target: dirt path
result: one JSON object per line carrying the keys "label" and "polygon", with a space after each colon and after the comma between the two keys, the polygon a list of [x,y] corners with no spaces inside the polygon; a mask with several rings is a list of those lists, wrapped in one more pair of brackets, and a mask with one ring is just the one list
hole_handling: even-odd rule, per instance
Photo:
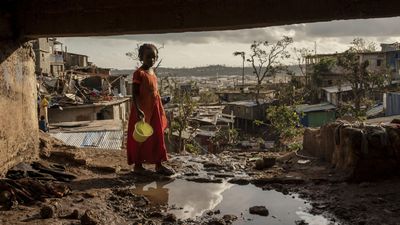
{"label": "dirt path", "polygon": [[[206,183],[221,183],[227,180],[237,184],[246,184],[251,183],[265,190],[273,189],[284,194],[297,193],[303,198],[312,201],[313,208],[311,213],[327,215],[341,224],[400,224],[400,179],[396,178],[376,182],[352,183],[345,181],[345,174],[337,173],[321,162],[313,161],[305,161],[292,154],[286,156],[282,153],[247,153],[225,152],[218,155],[193,156],[187,155],[173,155],[167,164],[177,171],[177,175],[170,178],[151,173],[143,175],[134,175],[126,164],[125,152],[87,149],[79,149],[60,147],[52,150],[51,156],[43,161],[67,165],[67,171],[79,177],[68,184],[72,191],[70,195],[62,198],[53,198],[28,206],[19,204],[10,210],[0,211],[0,224],[156,224],[231,224],[238,215],[221,215],[211,212],[201,219],[181,221],[172,214],[164,212],[174,206],[169,206],[163,201],[155,201],[133,191],[134,186],[142,183],[159,182],[168,182],[172,179],[180,179]],[[258,170],[254,168],[258,160],[264,157],[270,157],[279,158],[276,164],[269,168]],[[40,212],[49,206],[54,212],[50,218],[44,219]],[[152,166],[147,166],[148,170],[153,170]]]}

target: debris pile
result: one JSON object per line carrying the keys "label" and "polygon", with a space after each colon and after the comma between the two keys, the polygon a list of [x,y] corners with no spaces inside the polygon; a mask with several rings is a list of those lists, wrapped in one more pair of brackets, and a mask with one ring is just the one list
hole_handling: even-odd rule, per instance
{"label": "debris pile", "polygon": [[349,179],[356,180],[365,180],[372,179],[384,176],[393,175],[398,171],[400,163],[400,124],[392,122],[386,125],[373,125],[358,123],[349,123],[340,121],[325,125],[319,129],[305,129],[303,145],[304,147],[304,152],[331,163],[337,169],[345,172],[349,175]]}
{"label": "debris pile", "polygon": [[77,179],[75,175],[65,172],[65,166],[58,164],[48,164],[39,162],[35,162],[31,164],[21,163],[9,170],[5,178],[0,180],[0,206],[5,209],[9,209],[18,204],[23,204],[28,205],[38,201],[42,201],[46,198],[60,198],[70,193],[70,188],[65,184],[59,182],[68,182]]}
{"label": "debris pile", "polygon": [[43,101],[42,96],[45,96],[48,102],[50,108],[57,108],[72,105],[90,104],[102,101],[109,101],[113,99],[113,97],[121,97],[118,91],[112,91],[118,80],[125,77],[123,76],[119,76],[115,79],[106,74],[89,73],[84,70],[75,69],[67,71],[60,76],[56,77],[42,76],[38,76],[37,81],[38,83],[39,101]]}

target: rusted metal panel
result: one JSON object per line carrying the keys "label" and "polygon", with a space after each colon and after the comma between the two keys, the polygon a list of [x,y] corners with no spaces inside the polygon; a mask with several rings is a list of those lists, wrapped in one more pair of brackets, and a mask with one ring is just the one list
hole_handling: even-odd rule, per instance
{"label": "rusted metal panel", "polygon": [[58,133],[51,133],[50,135],[60,140],[69,145],[81,148],[95,148],[104,149],[121,150],[122,143],[123,139],[123,131],[93,131],[91,132],[87,132],[65,133],[60,132]]}

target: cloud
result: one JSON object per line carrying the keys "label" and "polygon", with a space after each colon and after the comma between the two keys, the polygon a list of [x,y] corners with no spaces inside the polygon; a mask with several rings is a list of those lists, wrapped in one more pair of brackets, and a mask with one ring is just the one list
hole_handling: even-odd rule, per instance
{"label": "cloud", "polygon": [[297,41],[301,41],[327,37],[331,38],[336,37],[353,37],[357,36],[364,37],[382,37],[386,39],[392,36],[400,36],[400,29],[396,29],[400,21],[400,17],[394,17],[392,18],[366,19],[354,20],[345,20],[326,22],[322,22],[306,24],[299,24],[283,26],[237,30],[219,31],[197,32],[172,33],[164,34],[134,35],[128,35],[105,37],[100,37],[103,39],[122,39],[140,42],[152,42],[160,44],[169,44],[173,43],[186,44],[201,44],[217,42],[246,43],[250,43],[255,40],[264,40],[275,41],[286,35],[293,37]]}
{"label": "cloud", "polygon": [[248,51],[251,43],[255,40],[262,40],[275,41],[280,39],[284,34],[293,37],[295,42],[292,47],[300,48],[305,47],[313,50],[316,44],[318,53],[326,53],[341,52],[348,48],[349,44],[354,37],[361,37],[376,43],[392,43],[400,40],[400,29],[396,28],[400,21],[400,17],[373,19],[363,20],[348,20],[281,26],[262,28],[238,30],[158,34],[140,35],[132,35],[97,37],[65,38],[58,39],[67,46],[69,51],[89,55],[91,61],[95,62],[99,66],[115,68],[133,68],[136,64],[124,55],[125,53],[131,51],[136,48],[137,44],[147,42],[151,42],[158,45],[165,44],[165,48],[160,52],[163,59],[163,66],[170,67],[188,67],[221,64],[235,66],[240,63],[240,59],[232,56],[232,52],[237,51]]}

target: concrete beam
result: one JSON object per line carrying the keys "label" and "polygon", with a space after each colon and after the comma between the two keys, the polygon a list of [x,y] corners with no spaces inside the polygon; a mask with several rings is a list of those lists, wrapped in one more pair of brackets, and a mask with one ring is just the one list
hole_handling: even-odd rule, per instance
{"label": "concrete beam", "polygon": [[50,0],[18,0],[12,1],[8,0],[6,4],[15,4],[10,9],[16,11],[7,13],[14,16],[7,19],[3,13],[0,17],[0,38],[15,36],[30,38],[53,36],[82,36],[128,34],[159,33],[193,31],[202,31],[249,28],[298,23],[336,20],[343,19],[370,18],[400,16],[400,1],[396,0],[261,0],[148,0],[144,1],[134,0],[120,0],[116,1],[106,0],[66,0],[62,1]]}

